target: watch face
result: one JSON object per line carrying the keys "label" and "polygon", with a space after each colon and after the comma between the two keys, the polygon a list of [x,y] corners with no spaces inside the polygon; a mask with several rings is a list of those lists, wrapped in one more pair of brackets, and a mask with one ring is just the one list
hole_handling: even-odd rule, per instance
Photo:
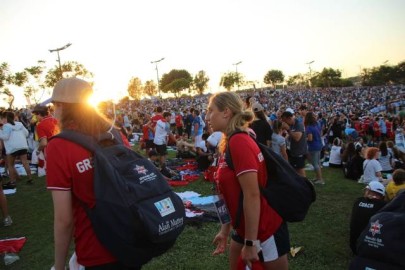
{"label": "watch face", "polygon": [[245,240],[245,245],[248,246],[253,246],[253,241],[251,240]]}

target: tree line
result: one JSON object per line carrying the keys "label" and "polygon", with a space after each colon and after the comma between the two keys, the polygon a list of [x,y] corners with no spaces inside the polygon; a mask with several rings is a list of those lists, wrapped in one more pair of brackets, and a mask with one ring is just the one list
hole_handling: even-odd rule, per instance
{"label": "tree line", "polygon": [[[340,69],[324,68],[319,72],[300,73],[290,76],[286,80],[285,76],[281,70],[273,69],[266,72],[263,78],[263,83],[275,87],[280,84],[302,88],[315,87],[339,87],[352,86],[355,84],[366,86],[372,86],[392,84],[405,84],[405,60],[394,66],[384,64],[378,67],[366,68],[362,69],[359,76],[348,78],[342,78],[342,73]],[[31,103],[36,104],[43,98],[45,93],[49,95],[52,88],[58,80],[64,77],[79,77],[90,80],[94,75],[89,71],[80,63],[73,61],[63,63],[60,68],[57,66],[47,69],[44,61],[40,60],[35,65],[24,69],[15,73],[11,72],[9,64],[4,62],[0,66],[0,92],[4,97],[10,108],[12,108],[14,100],[13,86],[22,88],[24,95]],[[186,69],[173,69],[169,72],[164,74],[160,80],[158,85],[152,80],[148,80],[143,83],[140,78],[134,77],[130,78],[127,89],[128,96],[134,99],[138,100],[148,96],[155,97],[164,93],[171,93],[178,97],[184,94],[202,94],[208,89],[209,78],[203,69],[193,76]],[[219,85],[223,87],[228,91],[233,90],[240,86],[244,88],[249,87],[255,88],[255,81],[250,81],[245,79],[242,73],[238,72],[230,72],[222,74]]]}

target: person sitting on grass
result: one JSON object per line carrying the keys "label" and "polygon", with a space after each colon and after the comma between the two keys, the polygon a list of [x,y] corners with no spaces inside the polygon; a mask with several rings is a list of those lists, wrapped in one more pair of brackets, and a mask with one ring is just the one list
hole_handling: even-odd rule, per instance
{"label": "person sitting on grass", "polygon": [[161,167],[160,162],[160,158],[158,154],[155,150],[154,151],[153,149],[148,152],[148,160],[152,162],[165,177],[169,178],[173,178],[175,176],[179,176],[177,175],[179,174],[174,171],[165,166]]}
{"label": "person sitting on grass", "polygon": [[382,181],[382,169],[381,165],[378,161],[377,159],[379,155],[379,149],[375,147],[368,147],[366,153],[366,159],[363,163],[363,172],[364,170],[363,176],[364,176],[361,182],[366,183],[366,184],[372,181]]}
{"label": "person sitting on grass", "polygon": [[356,244],[357,240],[361,233],[367,225],[371,216],[378,212],[386,203],[384,200],[385,188],[383,184],[377,181],[373,181],[368,184],[364,190],[364,195],[356,200],[353,206],[351,215],[350,224],[350,247],[353,253],[356,254]]}
{"label": "person sitting on grass", "polygon": [[338,168],[342,168],[342,155],[343,151],[342,146],[342,142],[340,138],[336,137],[333,141],[333,146],[331,147],[329,161],[329,167]]}
{"label": "person sitting on grass", "polygon": [[391,201],[399,192],[403,192],[405,189],[405,170],[401,169],[396,169],[398,170],[395,170],[392,176],[392,180],[388,182],[388,183],[386,187],[386,199],[387,201]]}
{"label": "person sitting on grass", "polygon": [[196,147],[196,151],[197,155],[196,160],[198,165],[198,169],[201,171],[205,171],[213,160],[213,152],[210,152],[208,148],[207,147],[207,140],[209,136],[206,132],[202,136],[202,140]]}

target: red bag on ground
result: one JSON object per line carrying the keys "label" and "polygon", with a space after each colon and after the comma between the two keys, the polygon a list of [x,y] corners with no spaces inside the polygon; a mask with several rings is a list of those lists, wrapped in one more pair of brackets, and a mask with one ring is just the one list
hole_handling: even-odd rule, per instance
{"label": "red bag on ground", "polygon": [[26,239],[25,237],[22,237],[18,238],[0,239],[0,254],[7,253],[17,253],[21,250],[24,245],[26,241]]}

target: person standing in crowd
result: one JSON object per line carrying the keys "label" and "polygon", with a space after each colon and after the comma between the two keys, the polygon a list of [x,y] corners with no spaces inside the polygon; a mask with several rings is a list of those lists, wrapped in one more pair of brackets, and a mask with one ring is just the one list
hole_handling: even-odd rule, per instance
{"label": "person standing in crowd", "polygon": [[379,149],[375,147],[368,147],[366,153],[366,159],[363,164],[363,172],[364,170],[363,177],[364,177],[363,182],[367,184],[371,182],[372,181],[382,181],[382,169],[381,165],[378,161],[377,159],[379,155]]}
{"label": "person standing in crowd", "polygon": [[4,185],[9,188],[14,188],[16,185],[16,179],[18,178],[18,174],[15,168],[15,162],[16,158],[20,159],[26,173],[28,177],[27,184],[32,184],[33,181],[29,164],[27,157],[28,149],[27,136],[28,138],[28,131],[21,122],[14,121],[15,117],[14,113],[11,111],[5,111],[1,113],[1,119],[3,125],[0,130],[0,139],[3,140],[4,146],[6,153],[6,159],[9,175],[10,181]]}
{"label": "person standing in crowd", "polygon": [[[217,186],[229,211],[232,223],[222,224],[220,232],[215,237],[213,241],[216,247],[214,255],[225,252],[230,231],[233,225],[234,229],[232,234],[229,255],[230,269],[237,269],[238,257],[249,267],[259,259],[259,252],[261,250],[263,265],[266,270],[283,270],[288,269],[288,263],[287,254],[290,250],[288,229],[286,224],[260,193],[259,186],[264,186],[267,180],[266,165],[257,143],[248,135],[248,126],[254,117],[252,111],[243,109],[243,102],[239,96],[232,92],[223,92],[214,95],[210,98],[207,115],[208,121],[214,131],[220,131],[224,134],[219,147],[221,155],[219,162],[217,174]],[[243,212],[240,219],[239,226],[235,227],[238,206],[241,193],[243,193]],[[228,145],[234,169],[230,169],[226,164],[224,153]],[[237,130],[241,130],[247,133],[240,133],[230,137]]]}
{"label": "person standing in crowd", "polygon": [[188,114],[186,110],[184,113],[184,119],[185,131],[188,137],[188,139],[190,139],[192,130],[193,119],[194,121],[193,113],[194,109],[192,108],[191,107],[189,111]]}
{"label": "person standing in crowd", "polygon": [[340,116],[340,114],[336,114],[332,119],[330,123],[329,122],[328,135],[328,140],[329,144],[332,144],[335,139],[336,138],[337,138],[341,139],[343,130],[342,124],[339,120]]}
{"label": "person standing in crowd", "polygon": [[[48,158],[47,177],[47,189],[51,191],[54,209],[54,270],[64,270],[69,250],[72,234],[75,241],[75,249],[78,263],[88,269],[100,270],[105,269],[127,270],[129,269],[120,264],[117,260],[100,242],[97,238],[92,225],[86,213],[82,204],[92,207],[95,203],[93,184],[94,169],[90,165],[92,153],[81,146],[77,144],[61,138],[54,138],[47,144],[46,153]],[[113,123],[100,114],[96,109],[88,104],[87,100],[93,91],[91,85],[85,81],[77,78],[67,78],[59,81],[53,89],[52,100],[55,106],[55,115],[59,122],[61,130],[74,130],[89,136],[98,137],[100,133],[108,132],[112,127]],[[80,164],[90,164],[84,168],[76,165]]]}
{"label": "person standing in crowd", "polygon": [[305,116],[304,123],[306,129],[305,131],[307,136],[308,150],[309,158],[312,165],[316,174],[316,178],[314,182],[316,184],[321,184],[321,185],[325,184],[324,180],[322,176],[320,161],[320,154],[323,146],[322,143],[321,130],[319,126],[313,113],[308,111]]}
{"label": "person standing in crowd", "polygon": [[366,186],[363,197],[358,198],[354,203],[351,214],[350,225],[350,237],[349,244],[351,249],[354,254],[356,254],[356,244],[357,240],[361,233],[367,225],[371,216],[378,212],[386,204],[384,201],[385,189],[384,185],[376,181],[372,181]]}
{"label": "person standing in crowd", "polygon": [[274,120],[273,123],[273,127],[272,140],[271,147],[273,151],[281,156],[287,161],[288,161],[287,149],[286,144],[286,140],[283,136],[283,127],[282,129],[283,124],[284,123],[278,120]]}
{"label": "person standing in crowd", "polygon": [[178,137],[182,137],[183,135],[183,129],[184,127],[183,118],[180,111],[177,111],[175,118],[175,122],[177,133],[180,136]]}
{"label": "person standing in crowd", "polygon": [[256,136],[256,140],[261,143],[270,147],[271,145],[272,135],[273,131],[269,123],[268,123],[266,115],[265,115],[263,106],[259,103],[255,102],[251,107],[251,108],[254,113],[255,117],[254,121],[250,124],[250,128],[255,132]]}
{"label": "person standing in crowd", "polygon": [[288,153],[289,163],[294,167],[298,174],[305,177],[306,176],[304,168],[305,168],[305,159],[307,152],[307,139],[305,135],[305,131],[303,123],[301,123],[296,119],[294,115],[290,110],[286,111],[282,113],[281,117],[283,122],[287,124],[286,126],[288,134],[288,138],[290,143],[290,149]]}
{"label": "person standing in crowd", "polygon": [[401,169],[396,169],[398,170],[395,170],[392,176],[392,180],[388,182],[387,186],[386,187],[386,199],[387,201],[391,201],[399,192],[405,192],[405,170]]}
{"label": "person standing in crowd", "polygon": [[38,120],[38,123],[36,127],[36,131],[39,143],[37,151],[44,151],[44,150],[47,145],[49,139],[53,136],[59,133],[59,129],[57,121],[52,115],[50,115],[48,107],[40,105],[37,105],[31,113],[35,114]]}
{"label": "person standing in crowd", "polygon": [[305,104],[301,104],[303,105],[300,105],[299,110],[298,108],[299,116],[298,115],[297,119],[300,123],[304,123],[307,112],[308,114],[308,109],[306,105]]}
{"label": "person standing in crowd", "polygon": [[387,138],[387,128],[386,121],[385,117],[384,117],[381,115],[379,115],[378,119],[378,123],[380,130],[381,136],[381,140],[385,141]]}
{"label": "person standing in crowd", "polygon": [[32,112],[36,117],[38,122],[35,129],[36,133],[36,136],[38,140],[38,146],[36,150],[35,149],[35,154],[38,158],[38,176],[46,174],[46,158],[45,149],[47,145],[50,138],[55,135],[59,133],[59,129],[57,121],[49,112],[49,108],[45,106],[40,105],[36,105]]}
{"label": "person standing in crowd", "polygon": [[169,112],[164,112],[162,116],[164,117],[156,122],[155,134],[153,142],[155,144],[156,150],[160,157],[160,168],[164,169],[165,167],[166,158],[167,154],[167,147],[168,137],[174,141],[175,142],[177,141],[176,140],[171,132],[169,121],[170,121],[171,113]]}
{"label": "person standing in crowd", "polygon": [[152,130],[153,133],[155,133],[155,128],[158,121],[163,119],[163,111],[162,107],[158,106],[155,110],[155,114],[153,115],[148,123],[150,130]]}
{"label": "person standing in crowd", "polygon": [[393,167],[395,163],[394,160],[394,156],[393,152],[388,149],[387,144],[385,141],[381,141],[379,144],[379,155],[378,160],[382,168],[382,173],[386,173],[391,174],[393,171]]}
{"label": "person standing in crowd", "polygon": [[198,147],[200,144],[202,140],[202,138],[203,130],[205,126],[198,110],[193,110],[193,120],[192,125],[193,127],[192,131],[193,135],[194,147]]}

